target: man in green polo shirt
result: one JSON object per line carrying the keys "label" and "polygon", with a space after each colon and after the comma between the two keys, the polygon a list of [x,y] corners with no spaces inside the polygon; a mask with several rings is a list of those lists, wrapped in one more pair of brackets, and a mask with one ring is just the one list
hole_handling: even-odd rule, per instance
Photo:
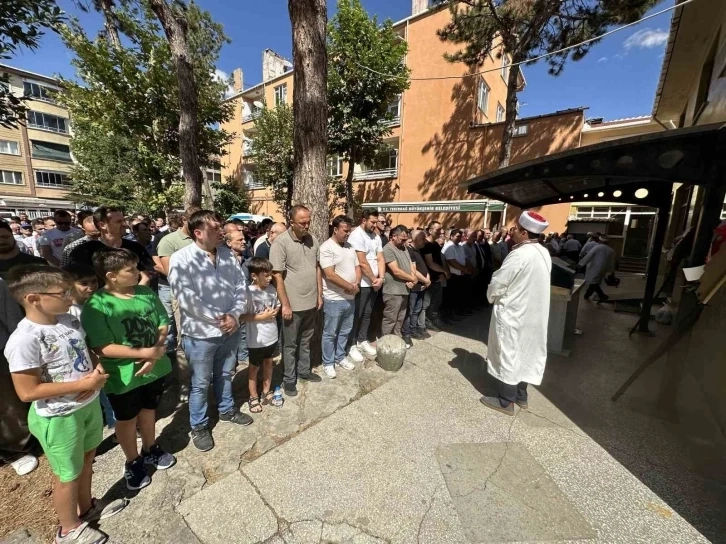
{"label": "man in green polo shirt", "polygon": [[322,274],[319,264],[319,242],[309,233],[310,219],[310,211],[306,206],[298,205],[291,209],[291,227],[276,238],[270,249],[270,258],[273,268],[273,279],[282,306],[283,332],[284,388],[288,397],[297,395],[296,383],[298,379],[313,382],[321,382],[321,377],[311,371],[310,354],[310,344],[314,332],[316,313],[322,306]]}

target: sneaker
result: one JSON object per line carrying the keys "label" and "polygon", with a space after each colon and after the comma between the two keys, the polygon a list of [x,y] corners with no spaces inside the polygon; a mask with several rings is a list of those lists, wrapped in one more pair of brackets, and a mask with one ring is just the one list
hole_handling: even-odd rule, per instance
{"label": "sneaker", "polygon": [[432,335],[429,333],[424,329],[419,329],[414,332],[413,337],[413,338],[421,340],[429,339]]}
{"label": "sneaker", "polygon": [[521,409],[526,410],[528,409],[528,401],[524,400],[516,400],[515,402]]}
{"label": "sneaker", "polygon": [[248,415],[243,413],[236,409],[226,413],[219,413],[219,422],[233,423],[242,426],[247,426],[253,423],[253,419]]}
{"label": "sneaker", "polygon": [[298,392],[294,383],[285,383],[284,386],[284,391],[285,395],[292,397],[297,396]]}
{"label": "sneaker", "polygon": [[413,346],[413,343],[411,337],[403,337],[403,339],[406,345],[406,348],[409,349]]}
{"label": "sneaker", "polygon": [[144,463],[153,465],[157,470],[165,470],[170,468],[176,464],[176,458],[171,454],[164,451],[157,443],[150,448],[149,452],[145,452],[142,450],[141,454],[144,460]]}
{"label": "sneaker", "polygon": [[498,397],[483,396],[480,398],[480,402],[487,407],[494,410],[509,416],[514,416],[515,412],[513,407],[513,403],[511,403],[506,407],[501,406],[501,403]]}
{"label": "sneaker", "polygon": [[214,441],[210,431],[207,427],[202,427],[198,429],[192,429],[191,433],[192,441],[195,447],[200,451],[205,452],[210,450],[214,448]]}
{"label": "sneaker", "polygon": [[317,374],[311,372],[305,375],[300,375],[297,377],[301,380],[311,382],[321,382],[322,378]]}
{"label": "sneaker", "polygon": [[357,346],[353,346],[349,351],[348,356],[351,359],[356,363],[363,363],[365,359],[365,358],[361,353],[358,347]]}
{"label": "sneaker", "polygon": [[61,537],[61,530],[59,529],[55,537],[55,543],[58,544],[68,543],[77,544],[103,544],[108,541],[108,536],[100,531],[90,527],[87,522],[83,522],[78,526],[71,530],[65,535]]}
{"label": "sneaker", "polygon": [[368,341],[365,341],[357,344],[358,349],[362,352],[364,356],[371,358],[375,358],[377,354],[376,348],[371,345]]}
{"label": "sneaker", "polygon": [[324,365],[324,371],[327,376],[331,379],[333,379],[337,377],[336,371],[335,370],[334,365]]}
{"label": "sneaker", "polygon": [[28,454],[21,457],[12,462],[11,465],[16,472],[18,476],[22,476],[26,475],[34,470],[38,467],[38,460],[35,456]]}
{"label": "sneaker", "polygon": [[129,490],[139,490],[149,485],[151,481],[144,466],[144,459],[140,456],[134,460],[125,464],[124,475],[126,481],[126,485]]}
{"label": "sneaker", "polygon": [[111,517],[122,511],[127,506],[128,502],[126,499],[119,499],[111,501],[100,499],[92,498],[92,506],[87,512],[79,517],[81,521],[90,523]]}
{"label": "sneaker", "polygon": [[355,369],[355,365],[348,357],[344,357],[338,364],[340,367],[346,370],[353,370]]}

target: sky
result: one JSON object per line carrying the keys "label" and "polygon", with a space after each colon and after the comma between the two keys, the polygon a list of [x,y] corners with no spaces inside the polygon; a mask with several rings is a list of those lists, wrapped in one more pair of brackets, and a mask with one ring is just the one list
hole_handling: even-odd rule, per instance
{"label": "sky", "polygon": [[[527,117],[580,106],[588,107],[587,117],[602,117],[608,120],[650,114],[659,77],[672,12],[668,12],[609,36],[594,46],[583,60],[576,62],[568,61],[561,75],[556,77],[548,75],[546,64],[542,62],[524,67],[527,86],[519,95],[521,117]],[[225,77],[238,67],[243,68],[245,87],[261,82],[262,51],[268,47],[288,58],[292,58],[291,32],[286,0],[197,0],[198,4],[211,13],[214,19],[224,24],[225,32],[232,41],[222,49],[218,65],[219,76]],[[42,38],[39,48],[34,51],[24,51],[5,63],[39,73],[73,78],[72,56],[55,34],[49,33]],[[366,10],[382,19],[400,20],[410,15],[411,0],[361,0]],[[72,0],[58,0],[62,9],[78,17],[89,33],[95,33],[101,26],[100,15],[80,13]],[[664,0],[650,14],[672,5],[674,0]],[[328,0],[329,14],[334,12],[335,0]],[[425,77],[424,73],[413,76]]]}

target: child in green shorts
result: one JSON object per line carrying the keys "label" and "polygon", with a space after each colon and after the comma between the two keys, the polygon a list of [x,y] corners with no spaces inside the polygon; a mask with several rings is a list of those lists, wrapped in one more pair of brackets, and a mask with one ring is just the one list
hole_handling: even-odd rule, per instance
{"label": "child in green shorts", "polygon": [[[165,343],[169,322],[167,313],[157,295],[148,287],[139,285],[138,257],[132,252],[122,248],[106,248],[95,253],[93,257],[94,268],[98,276],[105,281],[105,286],[93,294],[82,310],[82,322],[86,331],[89,347],[99,355],[108,377],[104,388],[116,418],[116,437],[126,457],[124,475],[128,489],[137,490],[149,485],[150,481],[145,465],[150,464],[160,471],[170,468],[176,463],[175,457],[162,449],[156,442],[156,410],[164,391],[164,377],[171,372],[171,363],[166,354]],[[140,454],[137,445],[137,427],[141,436],[142,448]]]}
{"label": "child in green shorts", "polygon": [[102,440],[102,418],[98,393],[109,378],[101,364],[95,365],[87,349],[84,332],[78,319],[67,313],[71,305],[71,279],[63,271],[43,265],[28,265],[14,268],[7,277],[10,293],[25,308],[26,316],[11,335],[4,352],[7,359],[18,397],[25,402],[32,402],[28,418],[30,432],[39,440],[55,476],[53,500],[60,527],[55,537],[55,543],[102,544],[109,538],[104,534],[88,525],[93,522],[120,512],[127,503],[122,500],[107,502],[91,497],[92,465],[96,448]]}

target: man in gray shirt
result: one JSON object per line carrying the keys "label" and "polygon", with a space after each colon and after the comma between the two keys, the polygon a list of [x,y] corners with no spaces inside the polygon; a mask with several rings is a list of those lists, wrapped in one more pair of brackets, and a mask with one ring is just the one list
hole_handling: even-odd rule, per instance
{"label": "man in gray shirt", "polygon": [[313,382],[321,382],[321,377],[311,371],[310,354],[310,344],[314,332],[316,313],[323,306],[322,291],[322,276],[319,264],[319,242],[309,233],[310,219],[310,211],[306,206],[298,205],[293,207],[290,214],[291,226],[287,231],[278,236],[271,248],[270,259],[273,269],[273,280],[282,305],[283,335],[284,389],[288,396],[297,396],[297,379]]}
{"label": "man in gray shirt", "polygon": [[408,239],[406,226],[400,225],[391,230],[389,242],[383,249],[383,254],[386,265],[385,281],[383,287],[383,297],[384,307],[382,325],[382,331],[383,335],[392,334],[400,336],[408,307],[409,293],[418,281],[413,264],[405,246]]}

